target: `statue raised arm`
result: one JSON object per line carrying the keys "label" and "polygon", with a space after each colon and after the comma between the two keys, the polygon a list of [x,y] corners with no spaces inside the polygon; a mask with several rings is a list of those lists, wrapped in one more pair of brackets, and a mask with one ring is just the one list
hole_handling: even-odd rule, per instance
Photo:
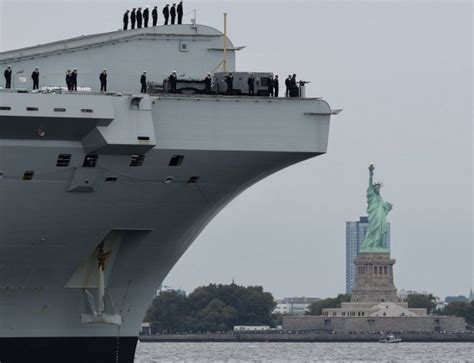
{"label": "statue raised arm", "polygon": [[386,235],[388,231],[388,227],[387,216],[392,208],[392,203],[385,203],[380,195],[380,191],[382,184],[373,182],[373,177],[375,168],[373,164],[370,164],[369,169],[369,185],[367,191],[367,199],[368,227],[366,235],[359,252],[370,252],[374,253],[381,252],[388,252],[386,245]]}
{"label": "statue raised arm", "polygon": [[373,185],[373,177],[375,168],[373,164],[371,163],[369,166],[369,187],[372,187]]}

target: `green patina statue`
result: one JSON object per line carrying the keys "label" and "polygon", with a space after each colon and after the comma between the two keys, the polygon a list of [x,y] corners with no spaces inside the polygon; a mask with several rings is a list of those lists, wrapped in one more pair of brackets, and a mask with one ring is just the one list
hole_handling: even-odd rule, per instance
{"label": "green patina statue", "polygon": [[364,240],[360,248],[360,252],[371,253],[388,253],[389,251],[385,244],[388,228],[387,216],[392,208],[392,203],[384,202],[380,194],[380,190],[382,185],[381,182],[373,184],[373,178],[375,167],[370,163],[369,170],[369,186],[367,190],[367,199],[368,205],[367,209],[368,217],[368,229]]}

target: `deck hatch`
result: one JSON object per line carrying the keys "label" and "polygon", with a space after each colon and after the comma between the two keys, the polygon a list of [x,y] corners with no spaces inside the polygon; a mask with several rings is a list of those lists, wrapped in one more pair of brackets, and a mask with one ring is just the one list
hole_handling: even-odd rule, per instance
{"label": "deck hatch", "polygon": [[143,164],[145,157],[145,155],[143,154],[133,154],[129,166],[136,167],[136,166],[140,166]]}
{"label": "deck hatch", "polygon": [[170,160],[169,165],[170,166],[180,166],[182,163],[184,159],[184,155],[173,155]]}
{"label": "deck hatch", "polygon": [[34,175],[34,171],[32,170],[29,170],[25,171],[25,172],[23,176],[23,180],[27,181],[32,180]]}
{"label": "deck hatch", "polygon": [[56,166],[59,167],[68,167],[71,159],[71,154],[59,154],[57,159]]}
{"label": "deck hatch", "polygon": [[117,181],[117,177],[110,176],[106,178],[105,181],[108,182],[115,182]]}
{"label": "deck hatch", "polygon": [[89,167],[93,168],[96,167],[97,162],[98,158],[98,155],[94,155],[90,154],[91,155],[86,155],[84,159],[83,167]]}

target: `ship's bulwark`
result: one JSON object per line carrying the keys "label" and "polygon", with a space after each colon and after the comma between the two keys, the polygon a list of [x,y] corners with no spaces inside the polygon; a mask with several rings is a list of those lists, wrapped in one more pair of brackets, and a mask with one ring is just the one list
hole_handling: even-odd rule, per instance
{"label": "ship's bulwark", "polygon": [[[212,218],[230,201],[251,185],[282,168],[326,152],[329,128],[329,106],[322,100],[298,100],[237,97],[143,97],[137,107],[135,96],[73,95],[41,95],[2,93],[1,106],[11,106],[11,110],[0,110],[0,123],[8,122],[10,132],[0,135],[0,278],[0,362],[132,362],[139,328],[146,310],[157,288],[177,261]],[[96,253],[101,241],[111,254],[106,266],[105,275],[108,299],[107,313],[121,315],[122,325],[81,323],[81,314],[87,314],[91,306],[86,290],[96,297],[97,291]],[[95,167],[83,167],[86,153],[98,155]],[[71,156],[68,166],[57,166],[59,154]],[[42,117],[32,118],[25,107],[37,107]],[[52,129],[63,122],[69,126],[56,133]],[[24,180],[25,171],[35,172],[31,180]],[[58,113],[52,109],[63,105],[66,111]],[[44,139],[38,136],[37,129],[45,130]],[[92,109],[79,117],[74,113]],[[134,152],[145,157],[137,161]]]}

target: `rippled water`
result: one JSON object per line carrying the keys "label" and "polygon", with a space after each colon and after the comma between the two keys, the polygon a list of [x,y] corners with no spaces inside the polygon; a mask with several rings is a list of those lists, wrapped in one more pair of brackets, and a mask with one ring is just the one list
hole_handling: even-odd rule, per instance
{"label": "rippled water", "polygon": [[172,362],[306,362],[327,362],[331,361],[348,362],[363,362],[367,361],[380,362],[474,362],[474,344],[470,343],[406,343],[390,344],[368,343],[138,343],[135,363]]}

